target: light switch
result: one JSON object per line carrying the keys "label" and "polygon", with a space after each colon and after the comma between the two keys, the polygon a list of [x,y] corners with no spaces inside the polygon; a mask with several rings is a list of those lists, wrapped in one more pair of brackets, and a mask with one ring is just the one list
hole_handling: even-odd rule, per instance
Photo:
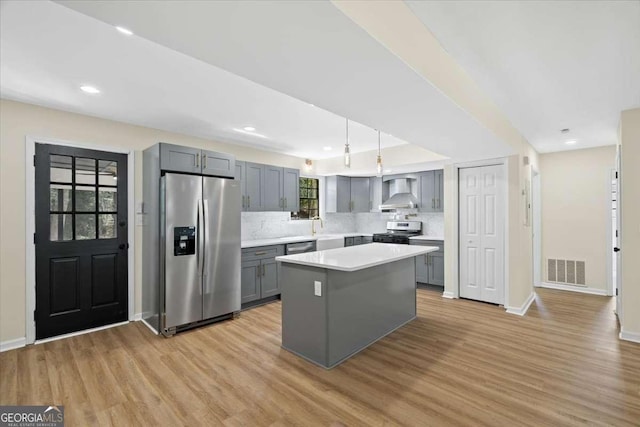
{"label": "light switch", "polygon": [[314,295],[319,297],[322,296],[322,283],[319,281],[314,281]]}

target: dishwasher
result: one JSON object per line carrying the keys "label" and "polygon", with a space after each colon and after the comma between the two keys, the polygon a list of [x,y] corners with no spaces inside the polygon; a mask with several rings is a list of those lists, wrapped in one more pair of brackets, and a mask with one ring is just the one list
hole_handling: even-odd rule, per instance
{"label": "dishwasher", "polygon": [[286,245],[285,249],[286,255],[290,255],[303,253],[316,251],[316,241],[306,241],[308,242],[291,243]]}

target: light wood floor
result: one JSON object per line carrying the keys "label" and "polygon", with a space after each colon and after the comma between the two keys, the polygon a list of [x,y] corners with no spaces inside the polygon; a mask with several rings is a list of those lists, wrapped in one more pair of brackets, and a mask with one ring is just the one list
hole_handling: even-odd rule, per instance
{"label": "light wood floor", "polygon": [[305,425],[414,425],[418,426],[479,425],[505,426],[640,425],[640,344],[618,341],[612,298],[543,289],[525,317],[506,314],[502,308],[472,301],[442,299],[439,293],[418,289],[419,318],[329,372],[310,364],[280,348],[280,302],[246,311],[236,320],[191,331],[169,339],[154,336],[141,322],[0,354],[0,404],[64,404],[68,425]]}

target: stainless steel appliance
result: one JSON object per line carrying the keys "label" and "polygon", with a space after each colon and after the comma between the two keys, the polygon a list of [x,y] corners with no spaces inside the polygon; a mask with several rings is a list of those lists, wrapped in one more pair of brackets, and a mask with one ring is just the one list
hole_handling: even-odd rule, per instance
{"label": "stainless steel appliance", "polygon": [[381,211],[392,211],[398,209],[413,209],[419,207],[419,201],[412,191],[412,185],[416,186],[417,179],[409,174],[405,176],[395,176],[382,178],[387,184],[388,182],[390,198],[384,201],[380,208]]}
{"label": "stainless steel appliance", "polygon": [[422,232],[422,221],[387,221],[387,233],[379,233],[373,234],[373,242],[382,243],[409,244],[410,242],[409,238],[413,236],[420,235]]}
{"label": "stainless steel appliance", "polygon": [[305,242],[292,243],[287,244],[285,248],[286,255],[290,255],[309,252],[312,252],[316,250],[316,241],[309,241]]}
{"label": "stainless steel appliance", "polygon": [[[240,310],[241,300],[240,271],[241,256],[240,241],[241,195],[239,182],[231,178],[179,173],[163,170],[162,151],[151,148],[145,154],[144,188],[146,222],[143,234],[143,319],[152,329],[166,336],[170,336],[184,329],[231,317]],[[225,174],[228,168],[231,175],[235,169],[235,159],[225,169],[218,164],[216,174]],[[153,156],[157,154],[161,157],[159,163]]]}

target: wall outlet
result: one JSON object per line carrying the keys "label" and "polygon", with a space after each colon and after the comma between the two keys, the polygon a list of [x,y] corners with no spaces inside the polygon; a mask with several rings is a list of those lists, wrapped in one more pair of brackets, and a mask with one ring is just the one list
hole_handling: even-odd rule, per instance
{"label": "wall outlet", "polygon": [[314,295],[319,297],[322,296],[322,283],[319,281],[314,281]]}

